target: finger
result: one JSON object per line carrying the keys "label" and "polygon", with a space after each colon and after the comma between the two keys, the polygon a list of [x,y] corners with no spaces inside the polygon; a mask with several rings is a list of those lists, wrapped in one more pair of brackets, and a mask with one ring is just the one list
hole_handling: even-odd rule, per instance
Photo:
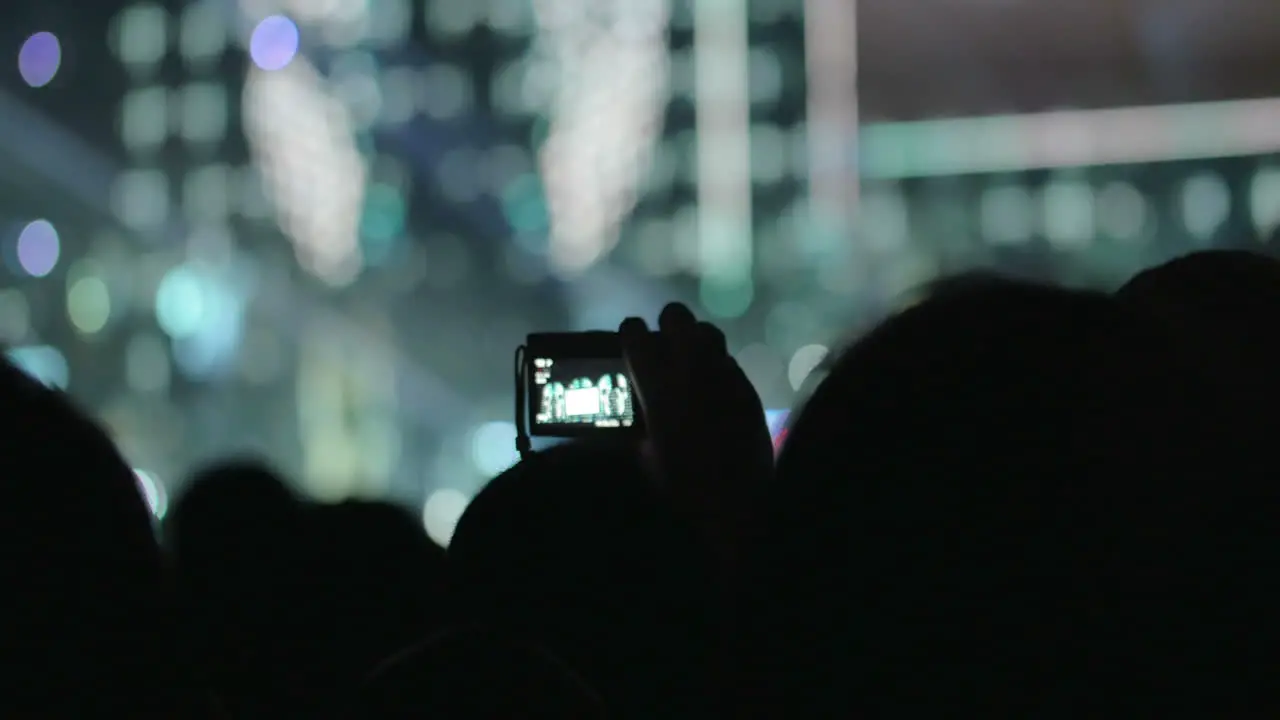
{"label": "finger", "polygon": [[691,331],[697,324],[696,317],[688,307],[681,303],[673,302],[665,306],[659,317],[659,330],[664,333],[680,333]]}
{"label": "finger", "polygon": [[692,311],[682,303],[674,302],[665,306],[659,316],[659,344],[663,351],[673,386],[672,391],[686,395],[694,381],[690,376],[699,353],[695,336],[698,323]]}
{"label": "finger", "polygon": [[653,371],[657,366],[655,338],[641,318],[631,317],[624,320],[620,325],[618,334],[623,356],[629,367],[634,378],[638,375],[642,378],[652,375]]}
{"label": "finger", "polygon": [[647,325],[643,319],[638,317],[628,317],[623,320],[619,327],[619,333],[625,341],[627,335],[635,336],[641,334],[647,334],[649,330]]}
{"label": "finger", "polygon": [[693,335],[699,354],[711,357],[720,357],[728,355],[727,339],[722,330],[713,324],[706,322],[699,322],[695,326]]}

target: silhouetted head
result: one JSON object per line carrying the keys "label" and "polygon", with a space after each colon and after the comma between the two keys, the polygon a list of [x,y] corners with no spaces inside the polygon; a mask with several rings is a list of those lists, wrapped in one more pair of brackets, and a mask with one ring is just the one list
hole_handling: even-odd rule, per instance
{"label": "silhouetted head", "polygon": [[759,574],[750,578],[747,634],[763,688],[763,707],[818,708],[843,715],[879,717],[945,713],[1020,716],[1160,707],[1195,688],[1189,668],[1214,657],[1207,637],[1229,632],[1225,567],[1240,536],[1218,522],[1240,496],[1206,493],[1227,445],[1220,436],[1223,413],[1204,374],[1157,325],[1106,296],[1005,281],[948,284],[941,293],[889,319],[842,355],[795,419],[779,459],[776,495],[765,510]]}
{"label": "silhouetted head", "polygon": [[672,512],[647,475],[634,444],[613,442],[584,442],[562,445],[532,456],[496,478],[474,499],[460,521],[448,551],[462,606],[473,618],[529,635],[551,648],[585,673],[589,681],[602,692],[614,713],[625,716],[681,716],[699,707],[707,688],[702,673],[708,669],[710,584],[706,561],[692,530]]}
{"label": "silhouetted head", "polygon": [[309,633],[298,646],[299,657],[294,662],[309,673],[308,685],[342,693],[354,691],[356,683],[387,658],[416,643],[443,624],[445,609],[445,552],[428,538],[420,521],[397,506],[379,502],[351,500],[334,505],[316,505],[308,514],[307,583],[296,601],[300,632]]}
{"label": "silhouetted head", "polygon": [[[0,715],[15,717],[96,717],[108,714],[136,717],[155,717],[185,683],[176,671],[176,658],[166,655],[171,625],[161,560],[150,518],[133,473],[106,434],[62,394],[44,387],[4,361],[0,363],[0,458],[0,590],[0,656],[6,669],[0,682]],[[167,686],[151,694],[145,688],[157,682]]]}
{"label": "silhouetted head", "polygon": [[305,504],[295,498],[282,478],[260,461],[243,459],[218,463],[197,473],[175,503],[166,521],[165,534],[173,555],[176,583],[186,626],[188,647],[205,663],[205,669],[232,715],[239,716],[289,708],[287,697],[293,668],[286,663],[292,656],[284,639],[292,630],[299,597],[307,583]]}
{"label": "silhouetted head", "polygon": [[254,551],[262,540],[259,535],[274,535],[279,531],[282,519],[295,517],[302,505],[282,477],[266,463],[255,459],[242,458],[217,462],[194,474],[167,518],[165,530],[166,539],[172,551],[180,556],[202,555],[208,551],[222,557],[227,543],[248,542]]}
{"label": "silhouetted head", "polygon": [[1261,402],[1268,413],[1280,399],[1280,333],[1276,328],[1280,315],[1280,261],[1260,254],[1235,250],[1195,252],[1138,274],[1116,293],[1122,301],[1156,314],[1205,357],[1215,364],[1222,381],[1232,383],[1243,398]]}
{"label": "silhouetted head", "polygon": [[521,717],[554,718],[558,720],[603,720],[608,717],[603,701],[577,673],[547,650],[527,642],[515,641],[483,628],[465,628],[444,633],[400,655],[377,670],[364,688],[360,711],[370,720],[407,720],[419,718],[448,718],[452,720],[496,720]]}

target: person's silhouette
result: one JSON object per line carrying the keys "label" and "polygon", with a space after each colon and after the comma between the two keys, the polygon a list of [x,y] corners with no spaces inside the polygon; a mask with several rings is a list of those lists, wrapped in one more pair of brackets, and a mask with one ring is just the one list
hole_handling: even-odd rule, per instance
{"label": "person's silhouette", "polygon": [[1243,639],[1228,618],[1242,609],[1222,566],[1238,536],[1218,523],[1221,510],[1239,498],[1205,493],[1222,454],[1231,452],[1221,423],[1226,413],[1200,369],[1158,325],[1105,295],[982,278],[947,284],[934,296],[888,320],[840,356],[793,423],[779,459],[775,499],[767,504],[754,550],[757,569],[742,582],[742,716],[771,718],[780,712],[826,716],[895,717],[935,715],[1052,717],[1150,714],[1181,706],[1206,709],[1227,699],[1196,673],[1221,659],[1212,638]]}
{"label": "person's silhouette", "polygon": [[569,443],[535,454],[496,478],[476,496],[459,522],[448,552],[463,619],[488,623],[551,649],[580,671],[604,697],[612,713],[622,717],[681,717],[705,715],[710,691],[707,682],[712,647],[710,566],[696,531],[667,505],[652,477],[644,469],[637,448],[627,441]]}
{"label": "person's silhouette", "polygon": [[148,509],[133,474],[106,433],[60,393],[46,388],[4,360],[0,362],[0,453],[5,462],[0,472],[0,660],[6,669],[0,676],[0,717],[82,718],[111,717],[156,718],[208,712],[207,700],[177,647],[170,599]]}

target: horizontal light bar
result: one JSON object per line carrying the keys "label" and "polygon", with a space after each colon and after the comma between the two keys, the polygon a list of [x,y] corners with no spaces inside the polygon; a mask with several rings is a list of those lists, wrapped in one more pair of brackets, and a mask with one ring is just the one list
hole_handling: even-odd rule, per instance
{"label": "horizontal light bar", "polygon": [[1246,156],[1280,152],[1280,98],[1190,104],[1072,111],[923,121],[865,124],[860,137],[860,175],[869,179],[893,179],[1016,171],[1020,170],[1128,164]]}

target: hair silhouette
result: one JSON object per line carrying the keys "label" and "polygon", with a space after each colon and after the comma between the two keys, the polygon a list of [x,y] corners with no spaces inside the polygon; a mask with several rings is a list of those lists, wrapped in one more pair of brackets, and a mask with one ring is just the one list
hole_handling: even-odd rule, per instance
{"label": "hair silhouette", "polygon": [[496,478],[474,499],[460,521],[447,553],[467,619],[488,623],[547,646],[581,671],[609,702],[610,712],[622,717],[682,716],[705,711],[712,631],[708,615],[712,600],[705,556],[692,530],[669,508],[644,469],[635,446],[627,443],[583,442],[562,445],[534,455]]}
{"label": "hair silhouette", "polygon": [[[1242,607],[1226,588],[1222,561],[1239,537],[1217,522],[1236,497],[1205,497],[1205,484],[1228,447],[1218,421],[1225,416],[1210,384],[1156,324],[1102,294],[1062,290],[1006,280],[980,278],[948,283],[930,298],[884,322],[842,355],[794,421],[778,462],[778,497],[763,512],[758,571],[744,583],[745,716],[787,711],[877,717],[948,713],[1059,716],[1144,711],[1223,696],[1192,680],[1213,656],[1211,636],[1228,632],[1227,618]],[[1211,630],[1187,629],[1194,616]]]}

